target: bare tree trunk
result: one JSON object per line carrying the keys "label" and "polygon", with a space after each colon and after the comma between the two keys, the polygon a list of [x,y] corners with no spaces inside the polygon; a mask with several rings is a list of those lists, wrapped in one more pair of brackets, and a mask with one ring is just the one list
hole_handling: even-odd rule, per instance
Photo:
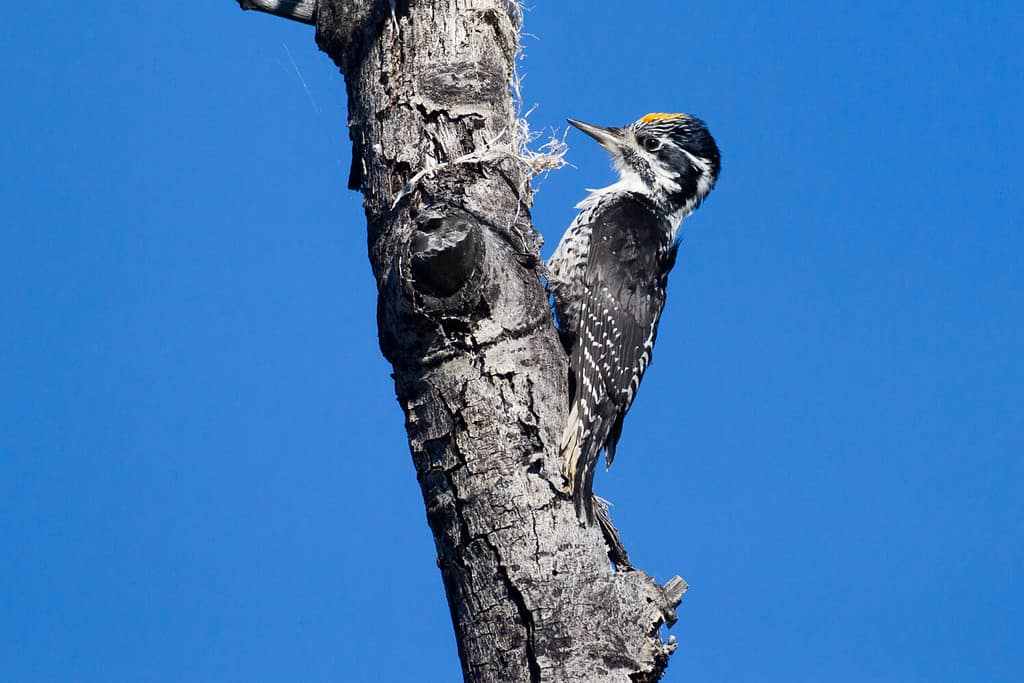
{"label": "bare tree trunk", "polygon": [[519,7],[501,0],[318,0],[315,17],[317,43],[341,67],[347,86],[353,159],[350,187],[363,190],[371,264],[379,287],[378,318],[381,350],[393,365],[397,397],[404,411],[410,447],[436,545],[466,681],[653,681],[659,679],[676,644],[662,642],[659,626],[672,623],[685,583],[677,577],[662,587],[641,571],[616,572],[609,561],[608,547],[599,529],[580,527],[569,500],[563,496],[557,444],[567,409],[567,359],[557,338],[542,283],[538,244],[531,226],[529,174],[519,157],[519,126],[511,90],[519,36]]}

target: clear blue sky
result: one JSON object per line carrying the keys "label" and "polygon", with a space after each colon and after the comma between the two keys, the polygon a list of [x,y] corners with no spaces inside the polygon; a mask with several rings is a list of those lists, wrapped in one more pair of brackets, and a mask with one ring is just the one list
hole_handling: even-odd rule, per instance
{"label": "clear blue sky", "polygon": [[[460,671],[446,605],[389,371],[376,346],[375,301],[359,196],[344,189],[350,159],[342,78],[314,45],[312,28],[239,11],[234,0],[196,3],[7,3],[0,29],[0,680],[6,681],[452,681]],[[635,562],[663,580],[679,573],[691,583],[674,632],[682,644],[665,681],[995,682],[1024,680],[1024,359],[1024,106],[1024,19],[1020,3],[796,3],[768,8],[742,3],[538,3],[526,16],[525,97],[534,127],[563,127],[565,117],[618,125],[649,111],[689,111],[706,118],[724,153],[719,189],[688,223],[651,372],[631,413],[614,469],[598,477]],[[602,150],[573,130],[568,168],[542,182],[533,216],[551,252],[583,192],[613,179]]]}

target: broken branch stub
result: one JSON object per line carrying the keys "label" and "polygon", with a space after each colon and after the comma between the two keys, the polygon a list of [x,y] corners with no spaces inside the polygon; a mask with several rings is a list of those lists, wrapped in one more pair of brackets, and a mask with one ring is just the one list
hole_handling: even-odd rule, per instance
{"label": "broken branch stub", "polygon": [[315,24],[315,17],[317,4],[316,0],[236,0],[243,10],[254,10],[307,24]]}

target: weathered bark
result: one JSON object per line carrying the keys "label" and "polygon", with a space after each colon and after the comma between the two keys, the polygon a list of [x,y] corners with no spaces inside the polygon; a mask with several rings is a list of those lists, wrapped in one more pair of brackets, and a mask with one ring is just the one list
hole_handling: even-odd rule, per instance
{"label": "weathered bark", "polygon": [[422,0],[410,2],[319,0],[316,15],[318,45],[340,66],[347,84],[353,157],[350,187],[363,190],[371,262],[378,285],[378,320],[381,350],[393,365],[397,397],[405,413],[410,446],[439,558],[466,681],[651,681],[659,679],[675,644],[661,641],[659,626],[672,622],[685,585],[678,577],[662,587],[641,571],[615,572],[608,560],[608,548],[598,528],[581,528],[562,487],[557,444],[567,410],[567,360],[558,340],[540,277],[542,265],[530,218],[531,193],[528,172],[517,159],[517,116],[510,88],[519,39],[518,7],[498,0]]}

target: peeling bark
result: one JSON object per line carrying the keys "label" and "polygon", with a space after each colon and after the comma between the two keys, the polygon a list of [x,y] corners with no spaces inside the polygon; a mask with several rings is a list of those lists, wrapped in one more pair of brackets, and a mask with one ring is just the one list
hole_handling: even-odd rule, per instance
{"label": "peeling bark", "polygon": [[[558,444],[567,409],[567,359],[556,333],[540,277],[543,266],[529,211],[532,199],[527,172],[515,159],[516,110],[510,90],[519,35],[517,6],[499,0],[419,1],[318,0],[316,11],[317,41],[345,74],[354,162],[348,184],[364,193],[370,261],[377,284],[380,349],[393,366],[397,397],[406,417],[406,428],[454,624],[466,681],[658,681],[676,644],[662,641],[658,628],[672,622],[686,583],[677,577],[662,587],[641,571],[614,571],[601,529],[581,527],[563,489]],[[492,148],[507,154],[477,154]]]}

